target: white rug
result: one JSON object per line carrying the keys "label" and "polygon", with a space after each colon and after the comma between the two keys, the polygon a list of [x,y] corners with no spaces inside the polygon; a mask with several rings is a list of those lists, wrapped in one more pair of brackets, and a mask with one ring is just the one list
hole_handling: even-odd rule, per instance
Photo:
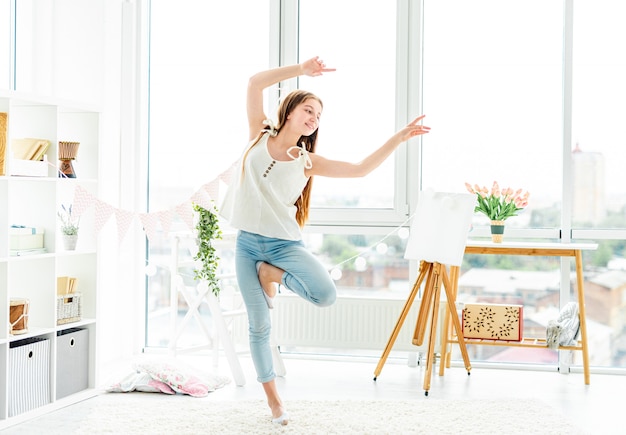
{"label": "white rug", "polygon": [[79,429],[74,433],[97,434],[252,434],[293,433],[298,434],[524,434],[577,434],[582,433],[554,409],[537,400],[441,400],[429,398],[412,401],[333,400],[321,401],[295,400],[287,402],[290,419],[289,425],[283,427],[272,424],[268,408],[264,401],[225,401],[181,395],[167,396],[160,394],[135,393],[105,394],[73,406],[80,417]]}

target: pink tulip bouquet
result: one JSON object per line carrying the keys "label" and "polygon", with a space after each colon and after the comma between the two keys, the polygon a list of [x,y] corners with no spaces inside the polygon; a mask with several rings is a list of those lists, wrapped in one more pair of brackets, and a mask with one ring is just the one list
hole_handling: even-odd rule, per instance
{"label": "pink tulip bouquet", "polygon": [[472,185],[466,182],[465,185],[469,192],[477,195],[478,204],[473,211],[484,213],[491,221],[503,221],[510,217],[517,216],[517,212],[524,209],[528,204],[529,192],[523,193],[522,188],[515,191],[511,188],[501,189],[495,180],[490,191],[487,187],[481,187],[476,184],[472,187]]}

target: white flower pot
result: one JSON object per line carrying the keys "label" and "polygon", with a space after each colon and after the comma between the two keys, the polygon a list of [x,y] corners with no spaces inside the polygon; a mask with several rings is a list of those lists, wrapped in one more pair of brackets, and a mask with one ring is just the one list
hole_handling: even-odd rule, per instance
{"label": "white flower pot", "polygon": [[77,234],[73,235],[67,235],[63,234],[62,236],[63,240],[63,245],[66,251],[67,250],[75,250],[77,244],[78,236]]}

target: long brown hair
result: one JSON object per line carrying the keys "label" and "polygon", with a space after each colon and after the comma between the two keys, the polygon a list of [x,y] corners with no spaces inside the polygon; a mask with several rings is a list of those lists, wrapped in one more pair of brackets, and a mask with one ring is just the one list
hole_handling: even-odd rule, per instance
{"label": "long brown hair", "polygon": [[[278,121],[275,130],[277,134],[286,122],[288,116],[296,107],[304,102],[308,99],[315,99],[323,107],[322,101],[317,96],[310,92],[302,90],[295,90],[288,94],[281,102],[278,111]],[[313,177],[310,177],[301,194],[294,204],[297,208],[296,213],[296,219],[300,227],[304,227],[308,219],[311,193]],[[298,146],[302,146],[309,152],[315,152],[319,127],[309,136],[301,136],[298,141]],[[249,152],[259,141],[263,134],[269,134],[267,130],[261,130],[258,135],[245,153],[243,159],[245,160]]]}

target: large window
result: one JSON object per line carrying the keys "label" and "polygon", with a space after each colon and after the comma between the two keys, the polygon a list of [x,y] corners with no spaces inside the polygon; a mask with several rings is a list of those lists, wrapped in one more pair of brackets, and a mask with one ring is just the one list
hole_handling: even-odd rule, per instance
{"label": "large window", "polygon": [[[482,0],[364,1],[301,0],[297,2],[247,1],[220,3],[187,0],[174,3],[152,2],[151,31],[150,144],[150,210],[168,209],[188,197],[200,185],[212,180],[238,157],[246,141],[245,87],[248,76],[261,69],[318,55],[338,71],[315,78],[304,77],[282,85],[281,93],[295,86],[315,92],[324,102],[318,153],[333,158],[358,161],[423,108],[431,134],[398,149],[395,155],[367,178],[357,180],[315,179],[312,219],[304,240],[331,270],[342,295],[405,298],[410,289],[410,276],[417,266],[403,259],[408,215],[422,189],[465,193],[465,182],[490,187],[493,182],[530,191],[530,204],[519,216],[508,219],[505,238],[538,241],[598,241],[599,249],[583,256],[591,366],[619,367],[626,353],[626,220],[626,177],[623,171],[625,101],[626,35],[622,25],[626,12],[618,0],[568,0],[563,2]],[[539,334],[572,296],[575,277],[571,259],[466,256],[458,291],[466,302],[523,303],[527,333]],[[148,283],[148,345],[164,345],[169,337],[158,326],[169,312],[169,277],[164,266]],[[553,363],[562,357],[556,352],[507,352],[505,347],[472,349],[471,359],[475,361]],[[150,243],[150,259],[167,264],[170,246],[166,236]],[[488,218],[476,214],[471,238],[488,236]],[[274,117],[278,92],[268,92],[268,115]],[[172,230],[185,229],[181,222],[174,222]],[[506,294],[495,295],[500,285]]]}
{"label": "large window", "polygon": [[626,116],[626,85],[623,78],[626,73],[626,30],[623,24],[626,17],[626,4],[618,0],[574,1],[573,26],[573,90],[571,150],[572,170],[572,222],[574,237],[596,239],[600,247],[592,255],[590,267],[586,272],[587,318],[592,324],[596,349],[591,351],[602,356],[601,365],[623,367],[626,362],[626,230],[626,133],[623,127]]}
{"label": "large window", "polygon": [[[231,2],[207,2],[203,0],[183,0],[174,2],[152,1],[150,13],[150,103],[149,206],[151,212],[170,210],[189,199],[194,192],[226,170],[239,156],[246,145],[248,136],[245,103],[245,97],[248,78],[253,72],[268,68],[269,21],[269,2],[255,0]],[[177,215],[168,232],[160,231],[149,246],[149,262],[156,266],[148,279],[147,294],[147,346],[165,346],[170,338],[170,330],[160,326],[169,325],[170,289],[169,265],[172,233],[190,231],[187,226]]]}
{"label": "large window", "polygon": [[[626,28],[623,24],[626,17],[626,3],[616,0],[576,2],[574,8],[573,92],[572,153],[574,194],[572,215],[574,226],[578,228],[626,228],[626,178],[624,167],[626,160],[626,132],[623,127],[626,116],[626,83],[623,78],[626,74]],[[614,254],[624,257],[623,246],[621,251]]]}
{"label": "large window", "polygon": [[0,3],[0,83],[0,89],[10,89],[10,79],[13,62],[11,58],[13,35],[14,27],[12,21],[11,4],[11,0],[2,0]]}
{"label": "large window", "polygon": [[[490,188],[495,180],[503,188],[522,189],[531,193],[529,205],[520,215],[507,220],[506,238],[516,228],[560,228],[562,189],[562,150],[563,2],[478,0],[469,2],[460,0],[428,1],[424,1],[424,108],[434,132],[424,140],[422,169],[423,187],[441,191],[465,191],[464,182]],[[537,319],[539,310],[549,309],[558,317],[559,259],[528,259],[516,257],[465,256],[459,286],[459,302],[523,304],[525,336],[534,336],[546,326],[543,318]],[[545,351],[469,346],[471,361],[554,363],[558,361],[558,353],[549,349]],[[476,213],[473,224],[478,228],[488,226],[489,219]],[[535,291],[528,295],[529,282]]]}
{"label": "large window", "polygon": [[[444,191],[465,191],[464,182],[490,187],[497,180],[501,187],[522,188],[531,192],[530,206],[519,216],[507,221],[507,226],[536,227],[555,227],[559,225],[562,184],[561,156],[562,152],[562,112],[563,2],[526,1],[522,2],[444,0],[424,2],[424,107],[432,133],[425,138],[423,149],[423,187]],[[488,218],[477,216],[477,224],[486,224]],[[543,217],[530,223],[535,214]]]}
{"label": "large window", "polygon": [[[598,241],[599,249],[584,255],[587,318],[591,366],[623,366],[626,282],[624,240],[626,193],[626,177],[622,169],[624,133],[619,120],[626,116],[623,102],[626,91],[620,77],[625,73],[625,40],[621,22],[626,12],[620,1],[525,2],[429,0],[424,2],[424,107],[434,131],[424,140],[422,170],[424,188],[456,191],[466,182],[489,186],[495,180],[502,185],[531,191],[530,204],[519,216],[507,220],[507,230],[512,236],[544,241]],[[563,271],[573,268],[572,261],[537,258],[466,256],[459,285],[459,298],[468,302],[523,304],[526,334],[541,337],[548,321],[557,319],[560,307],[573,298],[574,274],[563,286]],[[551,363],[560,359],[556,351],[524,351],[475,347],[470,354],[472,361]],[[487,217],[475,216],[475,236],[488,226]],[[574,363],[580,363],[580,353],[574,353]]]}
{"label": "large window", "polygon": [[[329,158],[357,162],[383,143],[394,133],[396,115],[395,102],[396,49],[396,7],[394,2],[371,0],[350,0],[338,2],[334,0],[300,0],[298,47],[300,56],[306,58],[316,55],[321,56],[330,67],[336,67],[337,71],[318,78],[303,77],[299,80],[301,88],[313,91],[323,99],[324,108],[320,129],[320,141],[317,152]],[[395,191],[394,159],[390,158],[380,167],[368,176],[361,179],[339,179],[319,177],[315,179],[312,203],[314,207],[373,208],[393,208]],[[358,20],[353,19],[358,9]],[[324,32],[319,28],[323,22]]]}

